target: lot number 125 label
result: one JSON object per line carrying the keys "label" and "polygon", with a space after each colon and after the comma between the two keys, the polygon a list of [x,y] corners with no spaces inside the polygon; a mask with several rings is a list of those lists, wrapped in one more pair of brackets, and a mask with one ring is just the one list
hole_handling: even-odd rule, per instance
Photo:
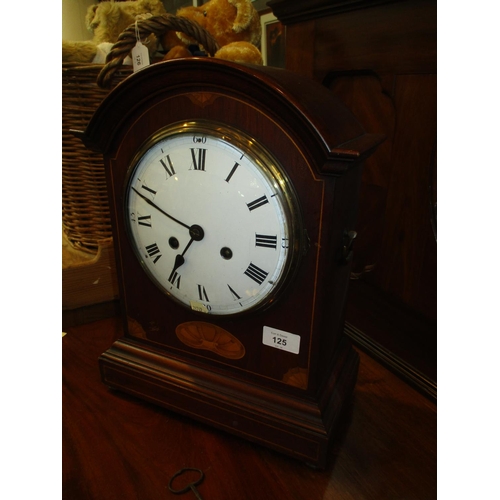
{"label": "lot number 125 label", "polygon": [[298,355],[300,348],[300,336],[292,333],[276,329],[268,326],[263,326],[263,344],[272,347],[290,352]]}

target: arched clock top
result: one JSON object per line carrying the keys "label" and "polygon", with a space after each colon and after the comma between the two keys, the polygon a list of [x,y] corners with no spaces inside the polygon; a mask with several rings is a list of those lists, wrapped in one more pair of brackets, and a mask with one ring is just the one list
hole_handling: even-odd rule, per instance
{"label": "arched clock top", "polygon": [[240,100],[254,107],[267,115],[291,135],[309,154],[319,173],[339,175],[348,170],[349,166],[363,159],[381,142],[382,137],[375,134],[367,134],[352,114],[328,89],[309,79],[282,69],[263,66],[243,65],[211,58],[190,58],[163,62],[152,65],[132,75],[115,87],[98,108],[81,137],[88,148],[106,154],[112,154],[116,138],[141,114],[163,98],[177,94],[210,92],[217,93]]}

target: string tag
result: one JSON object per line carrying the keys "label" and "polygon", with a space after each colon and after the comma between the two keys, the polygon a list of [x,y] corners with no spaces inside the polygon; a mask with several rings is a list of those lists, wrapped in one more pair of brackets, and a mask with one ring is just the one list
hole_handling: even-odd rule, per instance
{"label": "string tag", "polygon": [[140,39],[137,21],[135,23],[135,32],[137,41],[134,47],[131,52],[133,68],[134,73],[135,72],[149,65],[150,64],[148,48],[144,45],[142,43]]}

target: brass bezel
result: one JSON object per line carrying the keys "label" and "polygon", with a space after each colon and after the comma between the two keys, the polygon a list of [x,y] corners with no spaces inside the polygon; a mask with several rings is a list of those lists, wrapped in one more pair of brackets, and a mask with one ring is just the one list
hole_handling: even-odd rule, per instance
{"label": "brass bezel", "polygon": [[[134,157],[127,171],[124,184],[123,211],[125,226],[128,239],[134,252],[147,276],[156,285],[159,290],[176,303],[198,315],[205,317],[210,316],[219,318],[244,316],[268,309],[280,297],[295,274],[304,251],[304,226],[297,195],[293,186],[284,168],[276,157],[263,145],[246,133],[238,129],[216,121],[198,119],[173,123],[159,130],[143,143]],[[154,277],[147,267],[131,233],[131,227],[128,215],[128,202],[130,190],[130,182],[135,170],[148,151],[160,141],[173,136],[196,133],[208,135],[223,140],[239,150],[251,159],[269,181],[275,184],[281,204],[285,213],[287,230],[289,234],[290,250],[287,256],[283,270],[278,282],[270,292],[257,303],[243,311],[228,314],[218,313],[203,313],[195,311],[172,294]]]}

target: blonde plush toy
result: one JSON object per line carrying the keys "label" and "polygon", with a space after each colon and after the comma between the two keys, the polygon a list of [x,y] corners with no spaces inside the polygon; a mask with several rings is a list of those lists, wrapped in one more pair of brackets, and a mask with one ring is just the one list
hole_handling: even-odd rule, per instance
{"label": "blonde plush toy", "polygon": [[[89,7],[85,19],[87,28],[94,33],[93,39],[89,41],[62,41],[62,62],[75,62],[103,64],[111,47],[117,40],[122,31],[137,20],[166,13],[165,9],[161,0],[130,0],[117,2],[110,0]],[[144,43],[148,48],[150,54],[154,54],[158,47],[158,39],[152,34]]]}
{"label": "blonde plush toy", "polygon": [[[187,18],[204,28],[215,38],[221,48],[215,53],[214,57],[242,63],[262,64],[262,57],[259,49],[261,37],[260,17],[250,0],[212,0],[198,7],[187,7],[179,9],[176,14],[177,16]],[[196,41],[179,32],[168,32],[161,38],[162,46],[167,52],[164,58],[165,60],[183,57],[189,57],[193,55],[192,47],[197,45]]]}

